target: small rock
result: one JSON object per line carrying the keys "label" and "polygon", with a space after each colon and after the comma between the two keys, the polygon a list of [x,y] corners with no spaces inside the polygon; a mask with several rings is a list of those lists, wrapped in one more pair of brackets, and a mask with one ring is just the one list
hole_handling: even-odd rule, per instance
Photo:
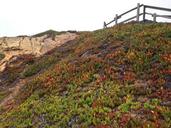
{"label": "small rock", "polygon": [[148,99],[148,98],[139,97],[138,100],[139,102],[144,103],[149,100]]}
{"label": "small rock", "polygon": [[87,57],[93,54],[93,50],[91,49],[89,50],[88,50],[81,55],[81,57]]}
{"label": "small rock", "polygon": [[161,105],[164,106],[171,107],[171,101],[165,101],[167,102],[162,102]]}

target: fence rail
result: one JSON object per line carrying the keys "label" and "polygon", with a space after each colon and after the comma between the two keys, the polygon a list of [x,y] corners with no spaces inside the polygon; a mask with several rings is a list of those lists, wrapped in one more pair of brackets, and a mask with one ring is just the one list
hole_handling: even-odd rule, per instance
{"label": "fence rail", "polygon": [[[121,14],[120,15],[116,14],[113,20],[109,22],[108,23],[104,22],[104,28],[105,28],[112,23],[115,22],[115,25],[122,23],[124,23],[130,21],[134,19],[136,19],[137,22],[140,22],[140,17],[143,16],[143,20],[141,21],[145,22],[147,19],[146,20],[146,15],[151,15],[153,18],[153,22],[156,22],[157,17],[168,18],[166,19],[171,19],[171,15],[161,15],[154,13],[150,13],[146,12],[147,8],[155,10],[157,10],[171,12],[171,9],[167,8],[159,7],[152,6],[140,4],[138,2],[137,7],[131,9],[126,12],[125,12]],[[137,14],[136,15],[129,18],[119,23],[118,20],[122,18],[122,16],[123,16],[133,11],[134,11],[137,10]],[[143,8],[143,12],[141,13],[140,14],[140,9]]]}

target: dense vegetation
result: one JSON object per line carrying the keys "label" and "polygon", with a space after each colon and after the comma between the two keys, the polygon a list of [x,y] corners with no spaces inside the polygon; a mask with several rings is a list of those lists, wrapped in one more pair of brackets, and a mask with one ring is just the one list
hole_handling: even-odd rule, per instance
{"label": "dense vegetation", "polygon": [[63,33],[65,32],[60,32],[52,30],[48,30],[44,32],[43,32],[33,35],[33,37],[40,37],[46,35],[49,37],[52,37],[53,40],[57,34],[58,35]]}
{"label": "dense vegetation", "polygon": [[171,24],[154,24],[130,24],[120,25],[105,29],[92,32],[87,32],[81,33],[79,38],[48,53],[43,57],[26,65],[22,71],[18,72],[18,77],[24,78],[29,77],[33,77],[33,80],[27,83],[22,89],[16,99],[16,107],[6,112],[2,108],[1,110],[3,114],[0,115],[0,127],[10,127],[23,128],[30,127],[71,128],[89,128],[132,128],[136,127],[151,128],[171,128],[171,52]]}

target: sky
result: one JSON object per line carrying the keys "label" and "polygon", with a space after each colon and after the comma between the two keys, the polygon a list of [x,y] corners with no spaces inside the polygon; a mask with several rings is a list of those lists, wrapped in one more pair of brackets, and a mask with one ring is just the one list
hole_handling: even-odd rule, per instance
{"label": "sky", "polygon": [[[90,31],[100,29],[103,27],[103,23],[104,21],[108,22],[114,18],[115,14],[120,14],[136,6],[138,3],[162,7],[171,8],[171,0],[0,0],[0,37],[5,36],[29,35],[32,35],[44,31],[51,29],[58,31],[76,30],[77,31]],[[135,11],[132,16],[136,14]]]}

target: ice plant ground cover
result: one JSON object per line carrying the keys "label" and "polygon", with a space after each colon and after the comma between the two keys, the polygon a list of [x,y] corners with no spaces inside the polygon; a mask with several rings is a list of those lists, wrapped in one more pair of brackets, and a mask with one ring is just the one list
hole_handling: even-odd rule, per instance
{"label": "ice plant ground cover", "polygon": [[[14,99],[14,103],[9,109],[1,108],[0,123],[0,127],[5,128],[11,127],[22,128],[30,127],[69,128],[134,128],[138,127],[149,128],[171,128],[171,24],[158,23],[150,24],[129,23],[129,24],[120,25],[92,32],[80,32],[78,38],[53,50],[42,57],[35,60],[34,58],[27,56],[20,70],[19,68],[12,67],[5,73],[12,76],[15,72],[15,77],[11,80],[7,81],[7,85],[18,79],[29,79],[21,89]],[[3,100],[5,93],[1,92],[0,95],[0,101]]]}

